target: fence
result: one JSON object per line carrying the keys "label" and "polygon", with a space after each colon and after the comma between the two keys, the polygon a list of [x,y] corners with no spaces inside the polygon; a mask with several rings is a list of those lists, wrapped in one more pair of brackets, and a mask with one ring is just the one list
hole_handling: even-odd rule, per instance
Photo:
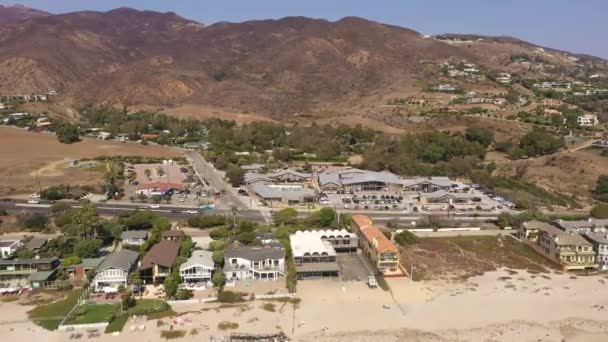
{"label": "fence", "polygon": [[[200,304],[212,302],[216,302],[218,299],[215,297],[211,297],[209,298],[194,299],[184,300],[179,300],[167,301],[167,303],[171,305],[190,304]],[[254,295],[254,300],[274,299],[283,298],[294,298],[297,296],[292,293],[285,293],[283,294],[259,295]]]}
{"label": "fence", "polygon": [[59,331],[69,331],[77,329],[101,329],[105,330],[105,329],[109,324],[108,322],[104,322],[102,323],[81,324],[65,325],[60,325],[58,328]]}

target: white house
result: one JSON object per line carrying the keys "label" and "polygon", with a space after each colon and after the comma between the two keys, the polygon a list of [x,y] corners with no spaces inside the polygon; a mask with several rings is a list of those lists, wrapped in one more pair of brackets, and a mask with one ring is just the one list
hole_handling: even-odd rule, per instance
{"label": "white house", "polygon": [[183,282],[189,283],[202,282],[206,282],[211,280],[212,274],[214,268],[213,253],[208,251],[199,250],[195,250],[190,258],[180,266],[179,272]]}
{"label": "white house", "polygon": [[121,234],[121,239],[123,244],[130,245],[138,245],[136,246],[142,245],[146,241],[148,236],[148,232],[144,230],[133,230],[131,231],[126,231]]}
{"label": "white house", "polygon": [[17,240],[0,240],[0,258],[5,259],[9,258],[21,245],[21,242]]}
{"label": "white house", "polygon": [[285,249],[278,247],[252,247],[248,246],[232,245],[225,251],[224,260],[224,271],[228,280],[254,279],[265,280],[274,280],[285,274]]}
{"label": "white house", "polygon": [[137,261],[139,257],[139,253],[127,249],[123,249],[106,257],[98,268],[97,273],[93,281],[93,288],[97,291],[101,291],[105,288],[116,288],[121,285],[127,287],[129,274],[137,267]]}
{"label": "white house", "polygon": [[582,115],[577,118],[577,122],[579,126],[588,127],[594,126],[598,124],[599,122],[597,115],[591,114],[584,114],[586,115]]}

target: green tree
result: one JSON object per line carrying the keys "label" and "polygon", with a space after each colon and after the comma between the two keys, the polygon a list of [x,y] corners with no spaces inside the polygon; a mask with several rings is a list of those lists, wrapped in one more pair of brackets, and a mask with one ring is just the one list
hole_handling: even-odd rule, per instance
{"label": "green tree", "polygon": [[477,126],[468,126],[465,131],[465,138],[469,141],[478,143],[485,147],[491,145],[494,140],[494,135],[492,131],[486,128],[481,127]]}
{"label": "green tree", "polygon": [[77,142],[80,140],[79,135],[80,134],[79,129],[76,125],[65,123],[67,124],[62,124],[58,126],[55,133],[57,137],[58,141],[64,144],[69,144]]}
{"label": "green tree", "polygon": [[180,281],[180,278],[179,273],[175,272],[171,273],[165,280],[164,285],[165,293],[167,298],[171,298],[174,297],[178,289]]}
{"label": "green tree", "polygon": [[535,156],[552,154],[556,152],[565,145],[562,136],[555,136],[544,129],[535,127],[532,131],[527,133],[520,139],[519,146],[525,156],[530,157],[535,157]]}
{"label": "green tree", "polygon": [[412,232],[405,230],[401,232],[396,234],[395,233],[394,239],[396,243],[402,246],[412,245],[417,243],[418,242],[417,238]]}
{"label": "green tree", "polygon": [[31,259],[35,257],[35,253],[33,251],[26,249],[21,249],[15,253],[16,258],[21,259]]}
{"label": "green tree", "polygon": [[599,200],[604,202],[608,202],[608,175],[602,175],[598,177],[594,191],[594,196]]}
{"label": "green tree", "polygon": [[274,223],[278,226],[285,224],[287,225],[296,224],[297,222],[298,213],[295,209],[291,208],[285,208],[275,213],[274,218]]}
{"label": "green tree", "polygon": [[74,247],[74,254],[79,257],[84,258],[92,258],[96,256],[98,250],[102,245],[102,241],[97,239],[93,240],[82,240],[77,243]]}
{"label": "green tree", "polygon": [[323,227],[328,227],[334,222],[335,218],[335,211],[331,208],[321,208],[319,212],[319,224]]}
{"label": "green tree", "polygon": [[595,205],[590,212],[591,216],[597,219],[608,219],[608,204],[601,203],[596,205]]}
{"label": "green tree", "polygon": [[96,233],[96,227],[99,222],[99,216],[95,208],[90,204],[85,204],[83,207],[74,209],[70,211],[70,220],[71,224],[75,226],[77,230],[78,234],[81,238],[90,238],[91,236],[95,237]]}
{"label": "green tree", "polygon": [[223,270],[220,269],[216,269],[213,274],[212,278],[212,282],[215,287],[222,289],[223,287],[226,283],[226,276]]}
{"label": "green tree", "polygon": [[239,167],[239,166],[234,164],[230,164],[226,172],[226,176],[233,187],[239,187],[242,183],[244,179],[244,174],[245,174],[244,170]]}
{"label": "green tree", "polygon": [[81,257],[77,256],[71,256],[62,260],[62,265],[64,266],[68,266],[80,264],[82,261]]}

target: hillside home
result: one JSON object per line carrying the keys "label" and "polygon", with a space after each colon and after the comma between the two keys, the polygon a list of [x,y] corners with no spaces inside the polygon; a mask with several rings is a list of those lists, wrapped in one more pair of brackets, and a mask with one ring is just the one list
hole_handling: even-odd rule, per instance
{"label": "hillside home", "polygon": [[86,258],[82,259],[80,263],[72,265],[67,266],[63,266],[59,267],[64,270],[72,281],[77,284],[82,282],[82,281],[86,280],[86,276],[87,272],[97,269],[106,258],[102,257],[100,258]]}
{"label": "hillside home", "polygon": [[179,270],[182,281],[186,283],[193,283],[206,282],[210,281],[215,267],[213,259],[213,253],[208,251],[200,250],[195,250],[190,258],[180,266]]}
{"label": "hillside home", "polygon": [[151,247],[141,261],[138,270],[139,270],[141,279],[147,284],[160,282],[170,275],[174,264],[179,252],[180,246],[176,241],[162,240],[158,243]]}
{"label": "hillside home", "polygon": [[390,277],[403,276],[404,274],[399,265],[399,251],[396,245],[383,234],[378,228],[373,225],[372,221],[368,216],[362,215],[352,215],[352,228],[359,236],[359,241],[364,254],[370,259],[377,273],[381,274],[386,277]]}
{"label": "hillside home", "polygon": [[235,244],[226,249],[224,257],[224,270],[227,279],[232,280],[252,279],[261,280],[275,280],[284,275],[285,269],[285,252],[284,248],[278,247],[261,247],[243,246]]}
{"label": "hillside home", "polygon": [[591,114],[584,114],[586,115],[582,115],[577,118],[577,123],[579,126],[586,127],[591,127],[596,125],[600,123],[599,122],[597,115]]}
{"label": "hillside home", "polygon": [[148,237],[148,231],[142,230],[133,230],[131,231],[126,231],[121,234],[121,240],[123,245],[134,245],[138,246],[144,244]]}

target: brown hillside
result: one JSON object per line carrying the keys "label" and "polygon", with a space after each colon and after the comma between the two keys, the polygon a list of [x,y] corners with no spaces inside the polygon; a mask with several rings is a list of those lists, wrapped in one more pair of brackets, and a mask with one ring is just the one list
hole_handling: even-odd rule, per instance
{"label": "brown hillside", "polygon": [[206,27],[172,13],[160,13],[123,8],[105,12],[82,12],[25,19],[21,21],[0,25],[0,93],[33,93],[57,90],[62,92],[57,101],[73,104],[104,103],[115,105],[177,107],[187,104],[237,113],[256,113],[283,119],[298,114],[314,114],[321,116],[359,112],[365,107],[368,111],[385,102],[387,94],[402,97],[405,89],[421,89],[420,81],[440,82],[423,62],[437,62],[449,59],[466,59],[480,64],[500,66],[513,51],[519,52],[529,47],[509,41],[495,44],[480,44],[473,47],[447,44],[432,38],[426,38],[411,30],[350,17],[334,22],[299,17],[239,23],[220,23]]}

